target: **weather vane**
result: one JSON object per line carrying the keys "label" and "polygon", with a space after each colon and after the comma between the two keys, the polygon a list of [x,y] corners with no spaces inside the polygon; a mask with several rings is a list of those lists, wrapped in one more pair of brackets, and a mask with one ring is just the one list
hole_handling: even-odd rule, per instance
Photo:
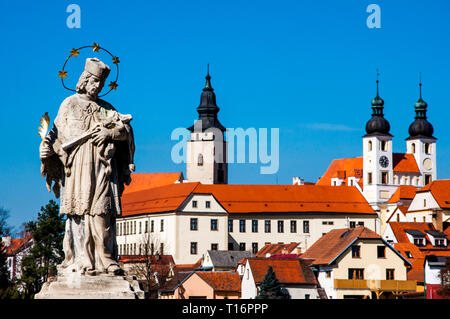
{"label": "weather vane", "polygon": [[61,79],[63,87],[68,90],[73,91],[77,91],[67,87],[64,82],[64,78],[67,77],[68,72],[65,69],[66,65],[70,58],[78,56],[80,50],[88,48],[92,48],[94,52],[98,52],[102,50],[109,54],[112,58],[113,64],[115,64],[117,72],[116,71],[116,76],[115,80],[110,82],[109,87],[111,89],[104,94],[98,96],[100,97],[104,96],[111,92],[111,90],[116,90],[118,85],[117,82],[119,74],[119,68],[118,64],[120,63],[119,58],[110,53],[107,49],[103,48],[97,43],[94,42],[92,46],[84,46],[76,49],[74,48],[70,51],[70,55],[67,58],[61,70],[58,75]]}

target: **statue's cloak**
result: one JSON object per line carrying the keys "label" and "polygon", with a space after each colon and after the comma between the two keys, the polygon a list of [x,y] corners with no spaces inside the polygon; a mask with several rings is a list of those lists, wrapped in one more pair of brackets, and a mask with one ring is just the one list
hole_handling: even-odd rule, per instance
{"label": "statue's cloak", "polygon": [[[130,124],[131,115],[123,115],[117,112],[112,105],[100,99],[92,101],[83,98],[76,94],[65,99],[61,105],[53,127],[49,133],[46,140],[54,150],[54,155],[42,161],[41,171],[42,175],[47,177],[47,186],[50,190],[52,181],[55,182],[53,189],[57,198],[62,186],[60,213],[70,215],[102,215],[106,214],[121,215],[120,198],[125,186],[131,182],[130,174],[134,169],[133,161],[135,148],[132,128]],[[63,146],[92,131],[97,125],[113,130],[115,136],[114,140],[109,140],[105,144],[95,145],[90,138],[80,142],[65,150]]]}

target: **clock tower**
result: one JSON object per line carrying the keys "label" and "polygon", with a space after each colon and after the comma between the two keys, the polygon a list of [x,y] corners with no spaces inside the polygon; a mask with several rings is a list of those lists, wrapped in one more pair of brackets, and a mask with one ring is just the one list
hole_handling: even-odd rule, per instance
{"label": "clock tower", "polygon": [[415,112],[416,114],[414,122],[409,127],[409,136],[406,140],[407,148],[407,153],[413,154],[422,176],[419,177],[418,185],[413,186],[424,186],[437,178],[436,167],[436,139],[433,135],[434,130],[432,125],[427,119],[427,103],[422,98],[422,84],[420,80],[419,86],[420,94],[419,99],[415,104]]}
{"label": "clock tower", "polygon": [[377,95],[372,101],[372,116],[366,125],[366,133],[363,137],[363,193],[368,202],[377,209],[379,204],[387,201],[395,190],[393,186],[393,171],[392,140],[393,136],[389,133],[390,129],[390,124],[384,117],[383,111],[384,109],[384,102],[379,95],[378,80],[377,78]]}
{"label": "clock tower", "polygon": [[208,69],[205,86],[201,95],[201,100],[197,110],[199,117],[192,126],[187,129],[191,132],[191,137],[187,144],[187,159],[186,176],[188,181],[196,182],[200,182],[204,184],[227,184],[228,178],[227,151],[227,144],[225,141],[225,133],[226,129],[219,121],[217,115],[220,109],[216,104],[216,97],[213,89],[211,85],[211,77],[209,74],[209,64]]}

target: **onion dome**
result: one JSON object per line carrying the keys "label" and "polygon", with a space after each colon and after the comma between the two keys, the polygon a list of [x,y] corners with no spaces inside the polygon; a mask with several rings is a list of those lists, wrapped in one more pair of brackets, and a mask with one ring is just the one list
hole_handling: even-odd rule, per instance
{"label": "onion dome", "polygon": [[383,111],[384,107],[384,101],[379,95],[378,82],[379,84],[378,78],[376,82],[377,84],[377,94],[375,98],[371,102],[373,112],[372,117],[366,124],[366,136],[384,135],[393,136],[389,133],[390,129],[390,125],[388,121],[384,117]]}
{"label": "onion dome", "polygon": [[409,127],[409,135],[408,139],[423,138],[427,138],[436,139],[433,136],[434,129],[430,122],[428,122],[426,114],[427,112],[427,104],[422,98],[422,92],[421,88],[423,83],[419,82],[420,94],[419,99],[414,106],[416,115],[413,123]]}
{"label": "onion dome", "polygon": [[195,124],[187,129],[193,132],[194,128],[202,132],[210,128],[217,128],[223,132],[227,129],[218,121],[217,114],[220,109],[216,103],[216,97],[213,89],[211,85],[211,77],[209,74],[209,63],[208,66],[208,71],[206,77],[205,76],[206,81],[205,86],[201,95],[200,105],[197,108],[197,112],[199,113],[199,117]]}

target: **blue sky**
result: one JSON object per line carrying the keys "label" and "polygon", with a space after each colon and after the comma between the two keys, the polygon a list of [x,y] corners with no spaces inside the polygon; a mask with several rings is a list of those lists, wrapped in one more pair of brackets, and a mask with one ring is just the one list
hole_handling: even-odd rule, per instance
{"label": "blue sky", "polygon": [[[229,170],[229,183],[291,183],[294,175],[316,182],[334,158],[361,156],[365,123],[371,115],[370,102],[375,95],[376,68],[380,68],[380,94],[385,101],[385,114],[391,125],[395,152],[404,152],[408,127],[414,116],[413,106],[418,98],[418,73],[423,73],[423,95],[429,106],[429,120],[434,125],[437,144],[438,178],[450,178],[450,166],[446,160],[450,153],[450,132],[447,128],[450,102],[450,21],[448,17],[450,2],[443,0],[427,1],[260,1],[86,1],[66,1],[0,2],[2,39],[0,53],[3,75],[0,79],[3,139],[0,161],[0,205],[10,211],[9,223],[17,227],[23,222],[36,218],[38,210],[54,195],[47,192],[39,171],[37,126],[41,115],[46,111],[54,120],[61,101],[71,93],[63,88],[57,75],[71,49],[98,42],[121,59],[118,90],[104,97],[122,113],[132,113],[136,144],[136,172],[158,172],[185,171],[185,165],[172,163],[170,155],[175,142],[169,138],[173,129],[193,125],[208,62],[211,66],[212,84],[216,92],[220,121],[227,127],[280,128],[280,168],[276,175],[260,175],[260,164],[231,164]],[[74,87],[85,58],[94,56],[90,50],[85,50],[66,67],[69,72],[68,85]],[[71,29],[66,26],[67,6],[73,2],[81,7],[81,29]],[[368,29],[366,7],[373,2],[381,7],[381,29]],[[100,54],[99,58],[110,64],[108,56]]]}

